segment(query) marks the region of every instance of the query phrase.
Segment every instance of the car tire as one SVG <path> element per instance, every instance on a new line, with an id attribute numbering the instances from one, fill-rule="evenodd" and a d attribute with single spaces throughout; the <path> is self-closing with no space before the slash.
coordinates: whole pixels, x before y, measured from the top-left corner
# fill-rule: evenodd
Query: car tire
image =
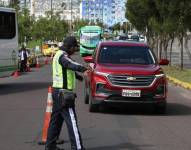
<path id="1" fill-rule="evenodd" d="M 93 104 L 92 101 L 92 97 L 90 93 L 89 100 L 89 112 L 98 112 L 99 108 L 99 105 L 97 104 Z"/>
<path id="2" fill-rule="evenodd" d="M 155 113 L 158 114 L 166 114 L 167 106 L 166 102 L 162 103 L 160 105 L 160 103 L 155 105 L 154 108 Z"/>
<path id="3" fill-rule="evenodd" d="M 87 87 L 85 85 L 85 80 L 83 83 L 83 89 L 84 99 L 84 103 L 87 104 L 89 103 L 89 96 L 87 91 Z"/>
<path id="4" fill-rule="evenodd" d="M 107 105 L 103 104 L 100 104 L 99 107 L 99 112 L 104 113 L 106 113 L 108 109 Z"/>

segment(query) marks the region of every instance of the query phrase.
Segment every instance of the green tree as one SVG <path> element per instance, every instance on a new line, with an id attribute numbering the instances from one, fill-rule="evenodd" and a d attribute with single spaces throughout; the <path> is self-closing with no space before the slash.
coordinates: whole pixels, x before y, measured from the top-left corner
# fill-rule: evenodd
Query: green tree
<path id="1" fill-rule="evenodd" d="M 21 43 L 29 41 L 32 35 L 31 34 L 34 22 L 35 21 L 33 17 L 31 15 L 30 17 L 29 10 L 25 8 L 23 9 L 22 10 L 18 12 L 18 24 L 19 38 L 19 42 Z"/>
<path id="2" fill-rule="evenodd" d="M 184 37 L 188 36 L 187 35 L 187 31 L 190 29 L 189 26 L 190 22 L 188 18 L 190 17 L 191 13 L 190 14 L 191 5 L 189 0 L 185 0 L 181 1 L 177 0 L 174 0 L 171 4 L 171 10 L 170 14 L 172 17 L 174 24 L 176 27 L 177 38 L 178 38 L 180 43 L 181 49 L 180 48 L 181 59 L 180 57 L 181 61 L 180 67 L 181 65 L 181 71 L 183 68 L 183 59 L 184 41 Z"/>
<path id="3" fill-rule="evenodd" d="M 19 7 L 20 1 L 21 0 L 10 0 L 9 5 L 9 7 L 17 9 L 16 10 L 17 13 L 20 9 L 20 5 Z"/>
<path id="4" fill-rule="evenodd" d="M 74 26 L 74 31 L 78 31 L 80 28 L 89 24 L 89 21 L 87 20 L 80 19 L 82 20 L 76 20 L 73 22 Z"/>
<path id="5" fill-rule="evenodd" d="M 175 36 L 179 39 L 181 47 L 181 70 L 183 67 L 183 47 L 184 39 L 186 39 L 188 31 L 189 30 L 191 29 L 191 22 L 189 18 L 191 17 L 191 5 L 190 0 L 185 0 L 181 1 L 177 0 L 152 0 L 154 1 L 148 0 L 128 0 L 126 4 L 126 16 L 127 18 L 132 24 L 136 29 L 144 33 L 145 32 L 148 40 L 148 44 L 153 48 L 157 49 L 157 53 L 159 58 L 161 58 L 162 51 L 164 51 L 165 55 L 166 58 L 167 56 L 167 49 L 169 41 L 171 41 L 171 48 L 170 52 L 172 52 L 172 44 L 174 40 Z"/>
<path id="6" fill-rule="evenodd" d="M 51 16 L 49 12 L 47 12 L 47 16 L 45 17 L 41 17 L 34 23 L 33 32 L 32 30 L 32 34 L 34 38 L 34 39 L 51 40 L 62 40 L 67 33 L 68 33 L 69 29 L 68 23 L 67 23 L 63 20 L 61 20 L 58 14 L 52 14 Z"/>
<path id="7" fill-rule="evenodd" d="M 5 7 L 5 2 L 1 0 L 0 1 L 0 7 Z"/>
<path id="8" fill-rule="evenodd" d="M 136 28 L 139 31 L 143 33 L 147 36 L 147 39 L 150 46 L 152 46 L 153 38 L 154 34 L 150 23 L 149 22 L 150 18 L 153 16 L 157 15 L 155 3 L 153 0 L 128 0 L 126 4 L 126 14 L 125 14 L 127 19 L 131 22 L 132 26 Z"/>

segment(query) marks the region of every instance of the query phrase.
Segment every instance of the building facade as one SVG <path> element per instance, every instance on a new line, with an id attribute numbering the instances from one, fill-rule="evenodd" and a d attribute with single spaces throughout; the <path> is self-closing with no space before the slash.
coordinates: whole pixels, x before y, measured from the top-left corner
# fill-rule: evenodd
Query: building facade
<path id="1" fill-rule="evenodd" d="M 49 11 L 53 10 L 55 12 L 60 12 L 61 19 L 68 21 L 73 21 L 79 19 L 84 19 L 89 20 L 89 22 L 97 23 L 98 22 L 103 22 L 105 25 L 110 26 L 114 25 L 114 24 L 118 23 L 122 24 L 122 23 L 127 21 L 125 17 L 125 13 L 126 9 L 125 8 L 125 4 L 127 0 L 20 0 L 20 6 L 21 8 L 26 7 L 30 10 L 31 14 L 32 15 L 33 15 L 37 18 L 41 16 L 44 17 L 46 16 L 46 12 Z"/>
<path id="2" fill-rule="evenodd" d="M 6 6 L 9 4 L 10 0 L 0 0 L 0 4 Z"/>
<path id="3" fill-rule="evenodd" d="M 41 17 L 39 16 L 45 17 L 47 11 L 51 11 L 51 10 L 56 13 L 56 12 L 60 12 L 61 19 L 66 20 L 73 20 L 80 19 L 80 0 L 20 0 L 20 6 L 21 8 L 26 7 L 30 10 L 31 14 L 32 15 L 33 15 L 37 18 Z"/>
<path id="4" fill-rule="evenodd" d="M 88 20 L 95 23 L 98 22 L 103 22 L 105 25 L 110 26 L 111 26 L 117 23 L 122 23 L 127 21 L 125 17 L 125 6 L 126 0 L 82 0 L 81 11 L 81 18 L 84 19 Z"/>

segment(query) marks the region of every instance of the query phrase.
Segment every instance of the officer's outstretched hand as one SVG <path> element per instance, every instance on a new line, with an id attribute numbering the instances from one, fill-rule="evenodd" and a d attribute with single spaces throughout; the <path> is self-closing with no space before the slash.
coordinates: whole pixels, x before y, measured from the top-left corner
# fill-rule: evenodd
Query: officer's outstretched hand
<path id="1" fill-rule="evenodd" d="M 89 66 L 87 66 L 87 69 L 90 73 L 92 70 L 93 69 Z"/>
<path id="2" fill-rule="evenodd" d="M 82 74 L 84 74 L 84 76 L 88 76 L 88 75 L 92 70 L 93 69 L 89 66 L 88 66 L 86 71 Z"/>

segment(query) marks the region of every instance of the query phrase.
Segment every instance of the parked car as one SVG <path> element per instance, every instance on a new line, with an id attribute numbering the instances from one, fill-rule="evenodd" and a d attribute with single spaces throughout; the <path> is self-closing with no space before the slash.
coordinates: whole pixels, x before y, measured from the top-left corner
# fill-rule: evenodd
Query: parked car
<path id="1" fill-rule="evenodd" d="M 120 35 L 118 39 L 119 40 L 128 40 L 128 36 L 124 35 Z"/>
<path id="2" fill-rule="evenodd" d="M 85 80 L 85 88 L 84 100 L 86 104 L 89 103 L 89 111 L 92 112 L 99 111 L 100 106 L 108 105 L 112 105 L 117 106 L 118 104 L 139 103 L 147 103 L 152 104 L 155 109 L 157 113 L 165 113 L 166 109 L 167 84 L 167 80 L 163 71 L 160 66 L 160 64 L 167 65 L 169 62 L 163 59 L 159 64 L 152 50 L 144 43 L 137 42 L 131 41 L 107 41 L 99 43 L 93 55 L 91 56 L 84 57 L 84 61 L 92 68 L 92 72 L 88 74 L 87 78 Z"/>
<path id="3" fill-rule="evenodd" d="M 50 56 L 54 55 L 59 48 L 58 49 L 58 44 L 56 43 L 47 43 L 43 45 L 42 52 L 44 56 Z"/>
<path id="4" fill-rule="evenodd" d="M 139 41 L 141 42 L 145 42 L 145 37 L 142 35 L 139 36 Z"/>
<path id="5" fill-rule="evenodd" d="M 130 39 L 129 37 L 128 40 L 133 41 L 139 41 L 139 36 L 137 35 L 131 35 Z"/>

